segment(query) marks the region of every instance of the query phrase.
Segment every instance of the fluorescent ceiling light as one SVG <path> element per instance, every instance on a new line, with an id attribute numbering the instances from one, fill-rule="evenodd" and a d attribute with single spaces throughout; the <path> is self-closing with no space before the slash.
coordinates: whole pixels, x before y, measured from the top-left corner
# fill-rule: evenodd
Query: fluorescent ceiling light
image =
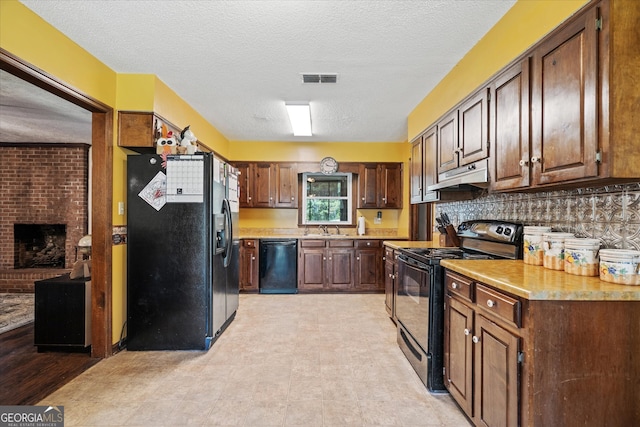
<path id="1" fill-rule="evenodd" d="M 309 104 L 293 104 L 285 103 L 293 131 L 293 136 L 312 136 L 310 108 Z"/>

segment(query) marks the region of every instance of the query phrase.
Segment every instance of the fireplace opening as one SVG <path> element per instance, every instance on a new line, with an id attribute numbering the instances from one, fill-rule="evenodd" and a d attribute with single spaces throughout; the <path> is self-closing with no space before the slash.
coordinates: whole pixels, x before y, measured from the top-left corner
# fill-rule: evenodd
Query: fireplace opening
<path id="1" fill-rule="evenodd" d="M 14 224 L 14 269 L 31 268 L 65 268 L 65 261 L 66 224 Z"/>

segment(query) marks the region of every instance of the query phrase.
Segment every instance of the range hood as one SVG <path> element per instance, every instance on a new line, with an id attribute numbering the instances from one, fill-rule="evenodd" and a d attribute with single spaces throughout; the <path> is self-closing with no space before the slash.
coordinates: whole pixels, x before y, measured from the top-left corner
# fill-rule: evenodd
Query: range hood
<path id="1" fill-rule="evenodd" d="M 455 169 L 443 172 L 438 175 L 438 183 L 428 186 L 426 191 L 462 191 L 477 190 L 480 188 L 486 188 L 489 186 L 488 177 L 488 159 L 484 159 Z"/>

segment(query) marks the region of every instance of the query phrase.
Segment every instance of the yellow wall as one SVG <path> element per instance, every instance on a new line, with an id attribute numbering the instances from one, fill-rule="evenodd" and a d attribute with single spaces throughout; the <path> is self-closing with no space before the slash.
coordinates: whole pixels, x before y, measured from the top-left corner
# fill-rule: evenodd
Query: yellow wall
<path id="1" fill-rule="evenodd" d="M 503 17 L 461 60 L 416 107 L 408 116 L 408 141 L 412 140 L 457 103 L 470 94 L 493 75 L 543 37 L 589 1 L 587 0 L 519 0 Z"/>

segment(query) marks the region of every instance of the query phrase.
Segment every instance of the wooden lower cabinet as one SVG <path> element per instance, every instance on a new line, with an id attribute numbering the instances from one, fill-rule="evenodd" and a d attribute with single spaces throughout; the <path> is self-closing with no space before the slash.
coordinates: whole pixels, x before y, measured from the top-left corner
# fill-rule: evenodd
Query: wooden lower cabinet
<path id="1" fill-rule="evenodd" d="M 344 292 L 382 292 L 384 284 L 382 276 L 382 249 L 379 240 L 325 239 L 301 239 L 299 243 L 298 256 L 298 291 L 305 292 L 337 291 Z"/>
<path id="2" fill-rule="evenodd" d="M 448 270 L 445 276 L 446 295 L 444 335 L 444 381 L 451 395 L 476 426 L 617 426 L 640 425 L 640 301 L 580 300 L 530 300 L 512 295 Z"/>
<path id="3" fill-rule="evenodd" d="M 240 270 L 239 279 L 239 287 L 241 291 L 250 292 L 257 292 L 259 289 L 259 272 L 258 249 L 259 241 L 256 239 L 241 239 L 239 258 L 240 256 L 239 265 Z"/>
<path id="4" fill-rule="evenodd" d="M 447 272 L 445 284 L 447 290 L 445 315 L 444 374 L 445 385 L 460 407 L 475 424 L 481 426 L 519 426 L 519 361 L 520 337 L 512 331 L 518 331 L 517 326 L 520 319 L 511 308 L 515 305 L 519 308 L 519 301 L 509 296 L 475 283 L 466 277 Z M 480 303 L 484 303 L 491 312 L 491 319 L 484 315 Z M 511 324 L 515 319 L 515 329 Z"/>
<path id="5" fill-rule="evenodd" d="M 478 397 L 474 401 L 474 420 L 478 425 L 489 426 L 519 426 L 518 409 L 518 379 L 519 375 L 518 354 L 520 338 L 499 325 L 476 313 L 475 322 L 475 333 L 472 339 L 475 351 L 474 358 L 474 395 Z"/>
<path id="6" fill-rule="evenodd" d="M 355 260 L 356 274 L 354 286 L 355 290 L 368 291 L 381 291 L 384 284 L 382 279 L 383 275 L 382 270 L 382 262 L 383 260 L 381 244 L 381 240 L 355 240 L 356 247 L 355 254 Z"/>
<path id="7" fill-rule="evenodd" d="M 385 299 L 385 308 L 391 319 L 396 323 L 395 306 L 396 286 L 397 264 L 396 256 L 397 257 L 396 251 L 392 247 L 384 246 L 384 277 Z"/>
<path id="8" fill-rule="evenodd" d="M 473 309 L 450 295 L 446 296 L 444 349 L 445 353 L 444 365 L 445 385 L 452 396 L 469 418 L 473 418 L 473 392 L 472 388 L 473 382 L 473 349 L 472 337 L 474 314 Z"/>

